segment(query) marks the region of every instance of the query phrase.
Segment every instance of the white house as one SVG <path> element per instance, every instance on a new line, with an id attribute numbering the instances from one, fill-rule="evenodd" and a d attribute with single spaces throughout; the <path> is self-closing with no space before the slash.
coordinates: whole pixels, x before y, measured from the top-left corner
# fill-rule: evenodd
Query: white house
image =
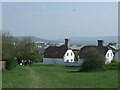
<path id="1" fill-rule="evenodd" d="M 108 50 L 105 55 L 105 59 L 106 59 L 105 63 L 108 64 L 106 63 L 111 63 L 111 62 L 113 59 L 114 55 L 112 51 L 113 50 Z"/>
<path id="2" fill-rule="evenodd" d="M 73 52 L 69 47 L 70 47 L 70 40 L 69 39 L 65 39 L 65 44 L 60 46 L 51 46 L 45 49 L 44 53 L 42 54 L 44 55 L 43 58 L 43 63 L 46 64 L 56 64 L 65 65 L 65 63 L 70 62 L 74 62 L 74 58 L 75 56 Z"/>
<path id="3" fill-rule="evenodd" d="M 96 49 L 103 55 L 104 55 L 105 59 L 105 64 L 110 63 L 112 62 L 110 61 L 112 61 L 114 56 L 113 52 L 108 46 L 104 46 L 103 43 L 105 41 L 101 40 L 98 40 L 98 45 L 96 46 L 92 46 L 88 45 L 90 46 L 85 46 L 80 49 L 79 54 L 79 60 L 82 62 L 84 62 L 85 58 L 84 60 L 84 56 L 87 50 L 91 48 L 95 48 Z M 82 64 L 82 63 L 81 62 L 81 64 Z"/>
<path id="4" fill-rule="evenodd" d="M 74 58 L 75 56 L 72 50 L 67 50 L 66 53 L 65 52 L 63 59 L 64 57 L 64 62 L 74 62 Z"/>
<path id="5" fill-rule="evenodd" d="M 114 43 L 109 43 L 109 47 L 114 51 L 114 60 L 118 61 L 119 63 L 120 61 L 120 44 L 117 44 L 113 42 Z"/>

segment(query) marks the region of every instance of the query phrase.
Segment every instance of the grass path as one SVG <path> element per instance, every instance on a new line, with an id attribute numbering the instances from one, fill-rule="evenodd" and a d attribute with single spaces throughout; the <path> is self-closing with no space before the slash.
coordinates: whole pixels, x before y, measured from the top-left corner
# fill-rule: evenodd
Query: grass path
<path id="1" fill-rule="evenodd" d="M 4 70 L 2 71 L 3 77 L 3 88 L 114 88 L 118 87 L 118 77 L 117 70 L 110 70 L 102 71 L 84 72 L 80 72 L 76 73 L 68 72 L 69 71 L 74 71 L 79 69 L 79 67 L 64 67 L 58 66 L 40 65 L 32 65 L 31 67 L 27 66 L 28 67 L 19 66 L 16 68 L 12 70 Z"/>
<path id="2" fill-rule="evenodd" d="M 40 79 L 40 77 L 39 77 L 37 72 L 34 70 L 32 70 L 34 69 L 30 67 L 26 67 L 26 69 L 30 72 L 30 76 L 32 81 L 32 87 L 36 88 L 40 88 L 40 83 L 39 85 Z"/>

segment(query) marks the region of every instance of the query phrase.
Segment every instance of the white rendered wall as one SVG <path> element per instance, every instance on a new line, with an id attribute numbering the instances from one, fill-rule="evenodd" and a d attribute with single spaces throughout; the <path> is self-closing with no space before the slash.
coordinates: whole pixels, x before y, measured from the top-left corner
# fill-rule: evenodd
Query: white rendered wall
<path id="1" fill-rule="evenodd" d="M 43 64 L 56 64 L 64 66 L 65 63 L 64 62 L 63 58 L 43 58 Z"/>
<path id="2" fill-rule="evenodd" d="M 119 50 L 116 54 L 115 52 L 114 59 L 119 62 L 120 62 L 120 52 Z"/>
<path id="3" fill-rule="evenodd" d="M 113 50 L 108 50 L 105 56 L 106 62 L 105 60 L 106 65 L 107 63 L 111 63 L 111 62 L 113 59 L 114 55 L 112 51 Z"/>
<path id="4" fill-rule="evenodd" d="M 54 64 L 64 66 L 81 66 L 83 62 L 83 61 L 84 60 L 80 59 L 76 62 L 63 62 L 65 61 L 61 58 L 62 59 L 54 58 L 43 58 L 43 64 Z"/>
<path id="5" fill-rule="evenodd" d="M 54 59 L 52 58 L 43 58 L 43 64 L 54 64 Z"/>
<path id="6" fill-rule="evenodd" d="M 74 62 L 74 58 L 75 56 L 72 50 L 67 50 L 64 56 L 64 62 Z"/>

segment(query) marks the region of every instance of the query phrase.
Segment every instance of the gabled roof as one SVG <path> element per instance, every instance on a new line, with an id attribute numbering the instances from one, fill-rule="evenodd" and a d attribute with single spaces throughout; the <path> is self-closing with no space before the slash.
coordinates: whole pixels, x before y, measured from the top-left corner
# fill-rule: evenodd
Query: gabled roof
<path id="1" fill-rule="evenodd" d="M 84 46 L 84 47 L 80 49 L 79 53 L 79 57 L 83 59 L 84 59 L 84 56 L 87 50 L 87 49 L 94 48 L 98 50 L 101 54 L 105 56 L 107 52 L 109 49 L 107 46 Z"/>
<path id="2" fill-rule="evenodd" d="M 120 49 L 113 46 L 109 45 L 107 46 L 110 48 L 111 48 L 114 54 L 118 52 L 119 50 Z"/>
<path id="3" fill-rule="evenodd" d="M 64 45 L 60 46 L 51 46 L 46 49 L 45 49 L 44 53 L 43 53 L 45 58 L 63 58 L 64 55 L 68 49 L 66 49 L 68 48 Z"/>

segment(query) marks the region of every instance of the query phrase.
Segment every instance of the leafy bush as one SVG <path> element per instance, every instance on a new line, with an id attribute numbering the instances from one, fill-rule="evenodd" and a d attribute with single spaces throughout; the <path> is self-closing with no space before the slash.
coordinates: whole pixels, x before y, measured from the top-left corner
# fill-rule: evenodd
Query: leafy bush
<path id="1" fill-rule="evenodd" d="M 85 53 L 84 56 L 85 54 L 84 59 L 85 59 L 82 65 L 82 67 L 81 71 L 87 71 L 99 68 L 102 68 L 103 64 L 104 66 L 105 60 L 105 59 L 103 55 L 101 55 L 101 54 L 97 49 L 93 48 L 89 48 Z"/>
<path id="2" fill-rule="evenodd" d="M 5 59 L 2 61 L 6 61 L 6 67 L 5 65 L 6 69 L 10 70 L 16 67 L 18 63 L 17 64 L 17 59 Z"/>
<path id="3" fill-rule="evenodd" d="M 79 51 L 73 51 L 75 55 L 75 56 L 74 60 L 77 61 L 78 61 L 78 55 Z"/>
<path id="4" fill-rule="evenodd" d="M 29 57 L 30 61 L 31 59 L 32 61 L 37 63 L 38 62 L 42 62 L 42 54 L 38 54 L 37 52 L 34 52 L 30 53 Z"/>
<path id="5" fill-rule="evenodd" d="M 111 63 L 116 63 L 117 61 L 116 60 L 112 60 Z"/>
<path id="6" fill-rule="evenodd" d="M 116 62 L 114 63 L 105 64 L 103 67 L 104 70 L 118 70 L 118 64 L 120 63 Z"/>

